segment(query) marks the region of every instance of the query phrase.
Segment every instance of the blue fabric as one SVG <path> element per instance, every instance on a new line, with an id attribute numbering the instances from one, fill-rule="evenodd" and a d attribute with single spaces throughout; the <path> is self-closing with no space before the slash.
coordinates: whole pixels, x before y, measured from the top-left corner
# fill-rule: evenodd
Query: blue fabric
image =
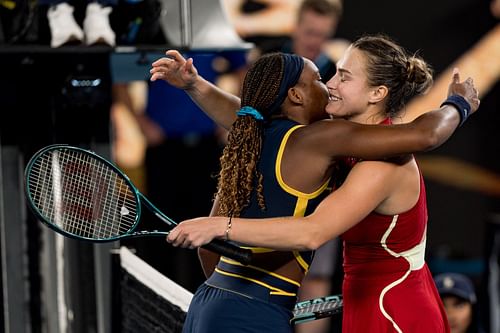
<path id="1" fill-rule="evenodd" d="M 159 80 L 149 83 L 148 97 L 146 109 L 146 114 L 161 127 L 168 138 L 179 138 L 192 135 L 211 135 L 215 130 L 216 126 L 214 122 L 206 115 L 199 108 L 184 91 L 171 86 L 163 80 Z M 228 71 L 232 71 L 243 66 L 246 62 L 246 51 L 221 52 L 219 53 L 199 53 L 195 52 L 183 54 L 186 57 L 192 57 L 195 65 L 200 75 L 210 82 L 214 82 L 217 77 L 220 73 L 214 69 L 213 64 L 217 57 L 222 57 L 226 59 L 230 66 Z"/>
<path id="2" fill-rule="evenodd" d="M 206 282 L 210 286 L 232 291 L 238 294 L 243 295 L 266 302 L 276 304 L 291 310 L 297 301 L 297 296 L 298 286 L 280 278 L 253 268 L 234 264 L 220 260 L 216 269 Z M 291 295 L 284 295 L 272 292 L 277 290 L 281 290 Z M 250 282 L 247 279 L 261 282 L 262 284 Z M 290 259 L 292 254 L 290 252 Z"/>
<path id="3" fill-rule="evenodd" d="M 316 59 L 311 59 L 315 64 L 318 68 L 319 71 L 322 78 L 322 81 L 326 83 L 336 72 L 336 67 L 335 63 L 331 60 L 327 54 L 322 52 Z M 285 42 L 279 50 L 284 53 L 293 53 L 293 44 L 291 39 Z"/>
<path id="4" fill-rule="evenodd" d="M 462 126 L 469 116 L 471 112 L 471 106 L 463 96 L 457 95 L 451 95 L 441 104 L 441 108 L 444 105 L 451 105 L 455 107 L 459 113 L 460 117 L 460 125 L 458 126 Z"/>
<path id="5" fill-rule="evenodd" d="M 297 84 L 301 74 L 304 67 L 304 60 L 302 57 L 292 54 L 283 54 L 284 61 L 283 78 L 282 78 L 278 95 L 273 103 L 270 108 L 270 112 L 267 114 L 274 114 L 276 110 L 280 108 L 287 95 L 289 89 Z"/>
<path id="6" fill-rule="evenodd" d="M 241 108 L 237 113 L 238 116 L 244 116 L 248 115 L 251 116 L 257 120 L 264 120 L 263 116 L 255 109 L 253 107 L 247 106 L 245 106 Z"/>
<path id="7" fill-rule="evenodd" d="M 292 327 L 288 324 L 292 316 L 292 312 L 280 306 L 258 300 L 251 299 L 234 293 L 202 284 L 196 292 L 191 302 L 185 323 L 183 329 L 183 333 L 262 333 L 266 332 L 281 333 L 293 333 Z"/>

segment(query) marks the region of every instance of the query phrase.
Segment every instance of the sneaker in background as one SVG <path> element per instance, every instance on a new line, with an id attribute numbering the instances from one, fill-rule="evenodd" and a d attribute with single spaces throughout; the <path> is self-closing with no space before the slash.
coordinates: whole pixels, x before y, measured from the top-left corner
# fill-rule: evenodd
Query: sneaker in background
<path id="1" fill-rule="evenodd" d="M 83 24 L 86 45 L 105 44 L 112 47 L 116 45 L 115 34 L 110 26 L 109 15 L 112 11 L 112 7 L 104 7 L 97 3 L 91 3 L 87 5 L 86 14 Z"/>
<path id="2" fill-rule="evenodd" d="M 81 43 L 84 37 L 84 33 L 78 24 L 77 24 L 73 15 L 74 7 L 66 3 L 62 3 L 50 7 L 47 13 L 51 35 L 51 47 L 57 48 L 65 44 Z"/>

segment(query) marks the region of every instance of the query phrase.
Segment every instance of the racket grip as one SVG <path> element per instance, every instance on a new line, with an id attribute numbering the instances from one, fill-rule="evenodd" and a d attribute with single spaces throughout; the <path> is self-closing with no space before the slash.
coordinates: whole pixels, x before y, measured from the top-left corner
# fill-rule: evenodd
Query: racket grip
<path id="1" fill-rule="evenodd" d="M 206 249 L 217 253 L 237 261 L 244 265 L 248 265 L 252 258 L 252 250 L 248 249 L 241 248 L 231 243 L 217 239 L 214 239 L 209 243 L 201 247 Z"/>

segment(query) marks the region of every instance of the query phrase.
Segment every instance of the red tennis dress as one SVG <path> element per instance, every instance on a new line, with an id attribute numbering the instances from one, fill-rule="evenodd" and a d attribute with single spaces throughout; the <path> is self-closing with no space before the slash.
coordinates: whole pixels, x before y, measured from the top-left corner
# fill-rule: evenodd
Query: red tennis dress
<path id="1" fill-rule="evenodd" d="M 427 219 L 426 193 L 423 179 L 420 175 L 420 196 L 415 206 L 405 213 L 391 216 L 372 213 L 359 223 L 341 236 L 344 242 L 344 266 L 345 274 L 343 288 L 344 299 L 343 332 L 350 333 L 386 333 L 390 332 L 419 333 L 433 333 L 450 332 L 444 308 L 427 265 L 424 260 Z"/>

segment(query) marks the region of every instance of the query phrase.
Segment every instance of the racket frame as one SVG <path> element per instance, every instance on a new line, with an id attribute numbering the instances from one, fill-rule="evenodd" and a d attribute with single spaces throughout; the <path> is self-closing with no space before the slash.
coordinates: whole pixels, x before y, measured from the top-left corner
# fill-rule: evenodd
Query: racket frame
<path id="1" fill-rule="evenodd" d="M 70 238 L 94 242 L 103 243 L 116 241 L 124 238 L 135 237 L 146 235 L 157 235 L 159 236 L 168 235 L 168 232 L 163 232 L 155 230 L 134 232 L 139 224 L 142 212 L 141 201 L 142 197 L 145 204 L 154 210 L 155 215 L 162 216 L 161 220 L 165 222 L 169 220 L 168 224 L 172 226 L 177 224 L 162 213 L 137 190 L 128 176 L 112 163 L 92 151 L 77 147 L 61 144 L 55 144 L 44 147 L 32 156 L 25 169 L 25 184 L 26 196 L 31 210 L 39 220 L 53 230 L 65 236 Z M 103 163 L 109 167 L 121 177 L 130 190 L 136 205 L 136 212 L 134 221 L 128 231 L 112 237 L 100 238 L 95 238 L 76 235 L 66 231 L 51 221 L 39 211 L 32 196 L 31 185 L 29 180 L 32 170 L 41 157 L 51 151 L 55 151 L 68 150 L 89 155 L 93 158 Z"/>
<path id="2" fill-rule="evenodd" d="M 148 230 L 140 231 L 135 231 L 140 222 L 140 218 L 142 213 L 142 203 L 158 218 L 173 228 L 177 223 L 168 217 L 146 198 L 135 186 L 126 174 L 110 161 L 89 150 L 64 144 L 53 144 L 45 147 L 41 149 L 32 156 L 25 169 L 25 191 L 30 209 L 39 220 L 53 230 L 69 238 L 101 243 L 107 242 L 111 242 L 126 238 L 145 236 L 165 236 L 169 234 L 169 231 Z M 103 163 L 114 171 L 124 181 L 126 186 L 129 188 L 136 205 L 135 210 L 135 219 L 131 225 L 125 233 L 119 232 L 117 236 L 102 238 L 95 238 L 76 235 L 66 231 L 39 212 L 31 194 L 30 182 L 29 177 L 34 166 L 41 156 L 51 151 L 57 151 L 59 150 L 66 150 L 73 151 L 87 155 Z M 251 260 L 252 254 L 251 250 L 239 247 L 232 243 L 217 239 L 213 239 L 210 243 L 203 245 L 202 247 L 228 257 L 236 260 L 245 265 L 249 264 Z"/>
<path id="3" fill-rule="evenodd" d="M 324 318 L 329 317 L 342 312 L 343 310 L 343 298 L 341 294 L 337 295 L 330 295 L 328 296 L 310 299 L 296 303 L 293 311 L 294 315 L 290 322 L 294 325 L 306 322 Z M 310 311 L 303 313 L 298 314 L 295 312 L 319 305 L 324 304 L 331 302 L 331 301 L 335 301 L 336 306 L 332 308 L 322 309 L 318 311 Z"/>

